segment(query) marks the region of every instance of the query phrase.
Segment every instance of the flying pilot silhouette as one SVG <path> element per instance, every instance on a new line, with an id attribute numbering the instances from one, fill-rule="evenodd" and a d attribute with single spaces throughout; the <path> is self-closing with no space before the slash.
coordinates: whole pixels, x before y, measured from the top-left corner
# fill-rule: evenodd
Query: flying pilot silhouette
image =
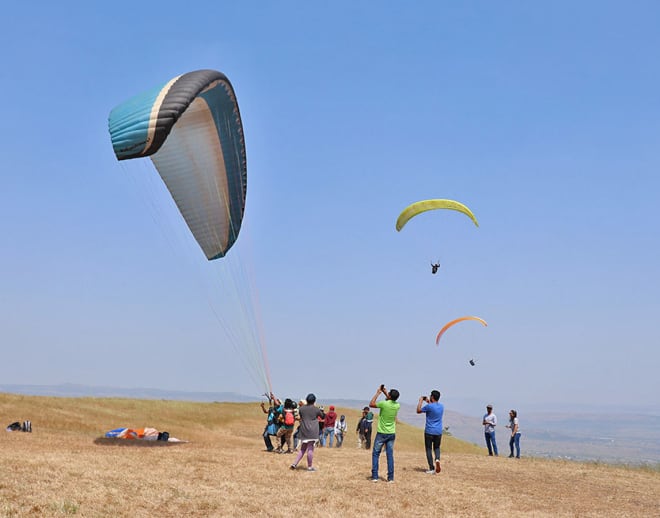
<path id="1" fill-rule="evenodd" d="M 432 270 L 432 274 L 436 274 L 440 266 L 440 262 L 439 261 L 436 263 L 431 263 Z"/>

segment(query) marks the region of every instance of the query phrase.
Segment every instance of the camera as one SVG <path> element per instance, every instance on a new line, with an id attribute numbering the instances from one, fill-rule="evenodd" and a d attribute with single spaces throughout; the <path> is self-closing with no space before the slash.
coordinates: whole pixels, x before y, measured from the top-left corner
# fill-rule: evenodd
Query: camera
<path id="1" fill-rule="evenodd" d="M 422 396 L 423 401 L 428 401 L 428 397 L 426 396 Z"/>

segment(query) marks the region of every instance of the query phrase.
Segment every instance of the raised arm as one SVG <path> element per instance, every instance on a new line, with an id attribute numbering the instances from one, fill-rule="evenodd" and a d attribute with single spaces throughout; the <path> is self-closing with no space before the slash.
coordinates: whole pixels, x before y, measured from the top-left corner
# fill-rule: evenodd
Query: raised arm
<path id="1" fill-rule="evenodd" d="M 381 393 L 382 392 L 381 387 L 379 387 L 376 392 L 374 396 L 372 398 L 369 404 L 370 407 L 373 408 L 378 408 L 376 402 L 376 401 L 378 397 Z"/>

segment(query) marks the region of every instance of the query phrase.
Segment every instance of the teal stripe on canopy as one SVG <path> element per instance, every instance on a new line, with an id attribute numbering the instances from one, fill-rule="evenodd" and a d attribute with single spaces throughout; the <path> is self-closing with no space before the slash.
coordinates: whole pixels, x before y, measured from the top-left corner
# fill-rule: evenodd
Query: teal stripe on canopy
<path id="1" fill-rule="evenodd" d="M 144 151 L 147 145 L 148 132 L 151 114 L 154 103 L 165 85 L 165 84 L 138 95 L 114 108 L 109 115 L 109 130 L 114 151 L 119 160 L 130 158 L 141 155 Z"/>

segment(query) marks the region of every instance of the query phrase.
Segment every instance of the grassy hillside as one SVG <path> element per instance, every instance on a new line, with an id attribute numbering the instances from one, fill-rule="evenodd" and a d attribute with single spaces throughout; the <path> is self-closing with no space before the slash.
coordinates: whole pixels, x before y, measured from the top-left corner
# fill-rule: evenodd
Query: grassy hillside
<path id="1" fill-rule="evenodd" d="M 529 458 L 518 460 L 487 457 L 482 449 L 450 437 L 443 439 L 443 472 L 439 475 L 426 475 L 421 430 L 400 424 L 395 448 L 396 484 L 369 483 L 371 452 L 356 449 L 352 432 L 342 449 L 318 449 L 315 453 L 316 472 L 287 469 L 294 457 L 263 452 L 262 431 L 265 417 L 256 403 L 199 403 L 149 400 L 41 397 L 0 394 L 0 424 L 31 419 L 34 433 L 3 433 L 0 455 L 5 472 L 0 484 L 0 516 L 231 516 L 294 516 L 305 512 L 329 516 L 527 516 L 657 516 L 660 499 L 660 472 L 652 470 Z M 151 426 L 191 443 L 164 447 L 140 447 L 100 443 L 96 440 L 107 430 L 122 426 Z M 349 421 L 349 429 L 355 429 L 358 411 L 339 408 Z M 381 476 L 386 472 L 384 454 L 381 461 Z"/>

